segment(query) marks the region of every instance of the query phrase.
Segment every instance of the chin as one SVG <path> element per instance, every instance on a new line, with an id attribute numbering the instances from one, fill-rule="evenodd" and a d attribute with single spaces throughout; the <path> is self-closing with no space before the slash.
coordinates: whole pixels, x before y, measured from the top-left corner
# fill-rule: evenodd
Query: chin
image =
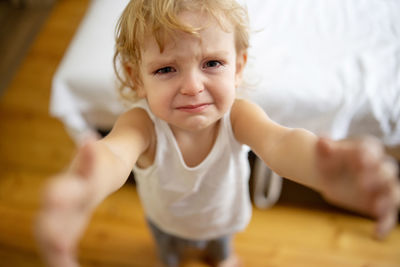
<path id="1" fill-rule="evenodd" d="M 185 123 L 184 123 L 179 126 L 176 127 L 178 127 L 185 130 L 194 132 L 203 130 L 208 128 L 211 127 L 217 123 L 219 119 L 215 120 L 212 120 L 200 118 L 201 119 L 197 118 L 196 119 L 190 120 Z"/>

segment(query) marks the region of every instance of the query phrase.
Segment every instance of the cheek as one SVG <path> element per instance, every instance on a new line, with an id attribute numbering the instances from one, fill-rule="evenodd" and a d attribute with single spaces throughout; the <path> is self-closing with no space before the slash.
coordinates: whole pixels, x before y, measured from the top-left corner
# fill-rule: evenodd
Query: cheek
<path id="1" fill-rule="evenodd" d="M 227 95 L 234 94 L 236 90 L 235 81 L 235 77 L 234 75 L 230 73 L 230 75 L 228 75 L 224 76 L 224 78 L 219 80 L 220 86 L 222 93 Z"/>
<path id="2" fill-rule="evenodd" d="M 154 114 L 160 116 L 167 113 L 170 106 L 171 101 L 172 97 L 165 91 L 161 90 L 149 90 L 147 94 L 147 100 L 150 107 Z"/>
<path id="3" fill-rule="evenodd" d="M 224 80 L 220 80 L 218 85 L 219 89 L 215 91 L 213 96 L 216 101 L 216 102 L 220 104 L 220 108 L 225 110 L 230 108 L 230 107 L 233 103 L 236 96 L 236 89 L 234 83 L 231 79 L 222 79 Z"/>

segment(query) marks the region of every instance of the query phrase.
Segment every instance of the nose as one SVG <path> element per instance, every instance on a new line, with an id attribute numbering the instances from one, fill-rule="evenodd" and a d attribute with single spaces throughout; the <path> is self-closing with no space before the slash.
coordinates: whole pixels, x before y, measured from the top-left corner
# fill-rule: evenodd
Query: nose
<path id="1" fill-rule="evenodd" d="M 196 95 L 204 91 L 204 85 L 201 78 L 201 74 L 196 72 L 197 71 L 191 71 L 185 74 L 184 74 L 182 78 L 182 82 L 180 88 L 180 93 L 184 95 Z"/>

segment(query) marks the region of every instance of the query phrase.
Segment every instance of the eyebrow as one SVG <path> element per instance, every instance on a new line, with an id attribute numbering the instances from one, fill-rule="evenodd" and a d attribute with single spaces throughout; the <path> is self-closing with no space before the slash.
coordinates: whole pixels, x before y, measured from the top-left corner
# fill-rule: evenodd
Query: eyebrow
<path id="1" fill-rule="evenodd" d="M 159 59 L 159 58 L 150 61 L 144 65 L 147 68 L 153 70 L 151 69 L 155 69 L 161 67 L 165 65 L 174 64 L 176 63 L 176 58 L 171 58 Z"/>
<path id="2" fill-rule="evenodd" d="M 186 56 L 184 55 L 167 56 L 163 57 L 162 55 L 158 56 L 154 59 L 152 59 L 144 65 L 146 68 L 151 70 L 167 65 L 172 64 L 176 64 L 177 60 L 178 62 L 180 58 L 186 58 Z M 218 50 L 214 51 L 204 51 L 206 52 L 199 54 L 202 56 L 200 57 L 211 58 L 215 58 L 219 59 L 228 57 L 229 53 L 227 50 Z"/>
<path id="3" fill-rule="evenodd" d="M 206 56 L 207 57 L 227 57 L 229 54 L 230 53 L 226 50 L 218 50 L 216 51 L 207 51 L 204 53 Z"/>

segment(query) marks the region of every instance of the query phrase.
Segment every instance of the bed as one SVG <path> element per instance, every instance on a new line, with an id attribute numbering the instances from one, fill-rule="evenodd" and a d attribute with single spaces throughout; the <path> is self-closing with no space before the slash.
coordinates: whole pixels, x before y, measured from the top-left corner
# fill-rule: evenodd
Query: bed
<path id="1" fill-rule="evenodd" d="M 337 139 L 367 134 L 376 136 L 389 146 L 398 146 L 400 142 L 400 0 L 343 0 L 327 1 L 305 0 L 248 0 L 243 2 L 248 8 L 253 32 L 249 52 L 249 60 L 245 75 L 246 87 L 241 90 L 241 96 L 254 100 L 277 122 L 290 127 L 301 127 Z M 117 117 L 124 109 L 116 91 L 117 80 L 114 75 L 112 63 L 114 44 L 114 28 L 118 17 L 128 0 L 93 0 L 53 79 L 50 113 L 62 121 L 71 137 L 78 142 L 88 131 L 109 130 Z M 282 179 L 257 159 L 254 166 L 254 200 L 257 207 L 264 208 L 273 205 L 281 195 Z"/>

